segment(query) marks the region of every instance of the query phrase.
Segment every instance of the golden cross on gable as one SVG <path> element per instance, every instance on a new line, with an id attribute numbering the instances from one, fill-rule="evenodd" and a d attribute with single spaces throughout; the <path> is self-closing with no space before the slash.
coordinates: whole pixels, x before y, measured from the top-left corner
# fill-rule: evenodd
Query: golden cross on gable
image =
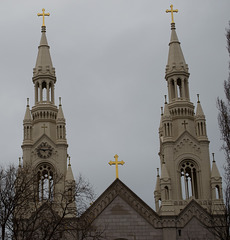
<path id="1" fill-rule="evenodd" d="M 37 16 L 43 16 L 43 22 L 42 26 L 45 26 L 45 16 L 50 16 L 50 13 L 45 13 L 45 9 L 43 7 L 42 12 L 43 13 L 38 13 Z"/>
<path id="2" fill-rule="evenodd" d="M 109 165 L 115 165 L 116 167 L 116 178 L 118 179 L 119 178 L 118 175 L 118 165 L 124 165 L 125 162 L 123 161 L 118 161 L 118 157 L 119 157 L 117 154 L 114 156 L 115 160 L 116 161 L 111 161 L 110 160 Z"/>
<path id="3" fill-rule="evenodd" d="M 173 13 L 176 12 L 177 14 L 178 10 L 178 9 L 173 10 L 173 5 L 170 5 L 171 10 L 168 10 L 167 8 L 166 13 L 172 12 L 171 13 L 172 22 L 170 23 L 174 23 L 174 18 Z"/>
<path id="4" fill-rule="evenodd" d="M 45 133 L 45 129 L 48 128 L 44 123 L 43 126 L 40 127 L 44 129 L 44 135 Z"/>

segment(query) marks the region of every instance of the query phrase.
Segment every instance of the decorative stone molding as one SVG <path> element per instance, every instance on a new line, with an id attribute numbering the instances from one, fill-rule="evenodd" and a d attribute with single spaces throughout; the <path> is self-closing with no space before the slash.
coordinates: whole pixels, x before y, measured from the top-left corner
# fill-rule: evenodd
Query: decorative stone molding
<path id="1" fill-rule="evenodd" d="M 201 153 L 201 149 L 200 148 L 193 140 L 188 137 L 184 137 L 184 138 L 180 140 L 180 141 L 174 148 L 174 154 L 177 154 L 177 156 L 182 152 L 193 153 L 200 154 Z"/>

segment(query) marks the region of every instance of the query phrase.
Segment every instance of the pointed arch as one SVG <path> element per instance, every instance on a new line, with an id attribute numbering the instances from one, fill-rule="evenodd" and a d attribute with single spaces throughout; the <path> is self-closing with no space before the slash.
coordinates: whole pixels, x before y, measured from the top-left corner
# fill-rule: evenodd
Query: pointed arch
<path id="1" fill-rule="evenodd" d="M 41 101 L 47 101 L 47 85 L 46 81 L 43 81 L 42 84 L 41 88 L 42 86 L 42 97 Z"/>
<path id="2" fill-rule="evenodd" d="M 37 168 L 37 195 L 38 201 L 49 200 L 47 199 L 53 200 L 54 196 L 54 169 L 52 165 L 47 163 L 41 163 Z"/>
<path id="3" fill-rule="evenodd" d="M 198 182 L 198 170 L 199 172 L 198 165 L 192 160 L 188 159 L 182 161 L 179 167 L 181 188 L 181 195 L 182 199 L 188 199 L 192 197 L 193 197 L 196 199 L 198 199 L 199 195 Z"/>

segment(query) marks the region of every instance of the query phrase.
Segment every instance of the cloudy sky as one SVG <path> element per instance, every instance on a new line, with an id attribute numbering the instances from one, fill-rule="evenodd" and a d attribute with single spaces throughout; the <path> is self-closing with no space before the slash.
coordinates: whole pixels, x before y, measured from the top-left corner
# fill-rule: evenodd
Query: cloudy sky
<path id="1" fill-rule="evenodd" d="M 175 17 L 177 32 L 185 58 L 190 70 L 190 99 L 196 104 L 196 94 L 200 93 L 200 98 L 207 121 L 208 134 L 210 142 L 210 152 L 215 152 L 219 168 L 223 167 L 224 157 L 220 150 L 221 144 L 217 121 L 216 98 L 223 95 L 223 82 L 228 76 L 228 63 L 229 59 L 226 48 L 225 32 L 228 25 L 230 4 L 230 0 L 196 0 L 192 1 L 176 0 L 154 1 L 150 0 L 49 0 L 2 0 L 0 4 L 1 11 L 0 20 L 1 33 L 0 42 L 0 106 L 1 116 L 0 133 L 1 153 L 0 164 L 17 163 L 18 157 L 22 155 L 21 145 L 22 141 L 22 123 L 25 111 L 27 96 L 32 106 L 34 102 L 32 76 L 32 70 L 35 64 L 40 37 L 40 27 L 43 20 L 35 15 L 44 8 L 51 14 L 46 20 L 48 41 L 51 48 L 51 55 L 57 76 L 56 93 L 56 104 L 60 95 L 67 124 L 67 135 L 73 170 L 76 177 L 81 172 L 93 185 L 98 196 L 115 180 L 115 167 L 107 164 L 117 153 L 126 164 L 119 168 L 120 179 L 126 184 L 150 206 L 154 207 L 153 193 L 155 185 L 156 169 L 159 165 L 158 153 L 159 149 L 158 132 L 160 117 L 160 108 L 163 104 L 167 88 L 164 76 L 168 53 L 168 45 L 170 37 L 170 15 L 164 12 L 173 3 L 179 10 Z"/>

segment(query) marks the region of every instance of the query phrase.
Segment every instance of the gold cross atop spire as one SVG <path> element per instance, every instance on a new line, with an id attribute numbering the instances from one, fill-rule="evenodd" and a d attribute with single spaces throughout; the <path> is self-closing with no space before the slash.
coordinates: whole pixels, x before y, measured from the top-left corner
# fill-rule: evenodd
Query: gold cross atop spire
<path id="1" fill-rule="evenodd" d="M 42 12 L 43 13 L 38 13 L 37 16 L 43 16 L 43 22 L 42 26 L 45 26 L 45 16 L 50 16 L 50 13 L 45 13 L 45 9 L 43 7 Z"/>
<path id="2" fill-rule="evenodd" d="M 172 12 L 171 13 L 172 22 L 170 23 L 174 23 L 174 18 L 173 13 L 176 12 L 177 14 L 178 10 L 178 9 L 173 10 L 173 5 L 170 5 L 171 10 L 168 10 L 167 8 L 166 13 Z"/>
<path id="3" fill-rule="evenodd" d="M 111 161 L 110 160 L 109 165 L 116 165 L 116 179 L 120 178 L 118 176 L 118 165 L 124 165 L 125 162 L 123 161 L 118 161 L 118 157 L 119 157 L 116 153 L 115 157 L 114 155 L 115 161 Z"/>

